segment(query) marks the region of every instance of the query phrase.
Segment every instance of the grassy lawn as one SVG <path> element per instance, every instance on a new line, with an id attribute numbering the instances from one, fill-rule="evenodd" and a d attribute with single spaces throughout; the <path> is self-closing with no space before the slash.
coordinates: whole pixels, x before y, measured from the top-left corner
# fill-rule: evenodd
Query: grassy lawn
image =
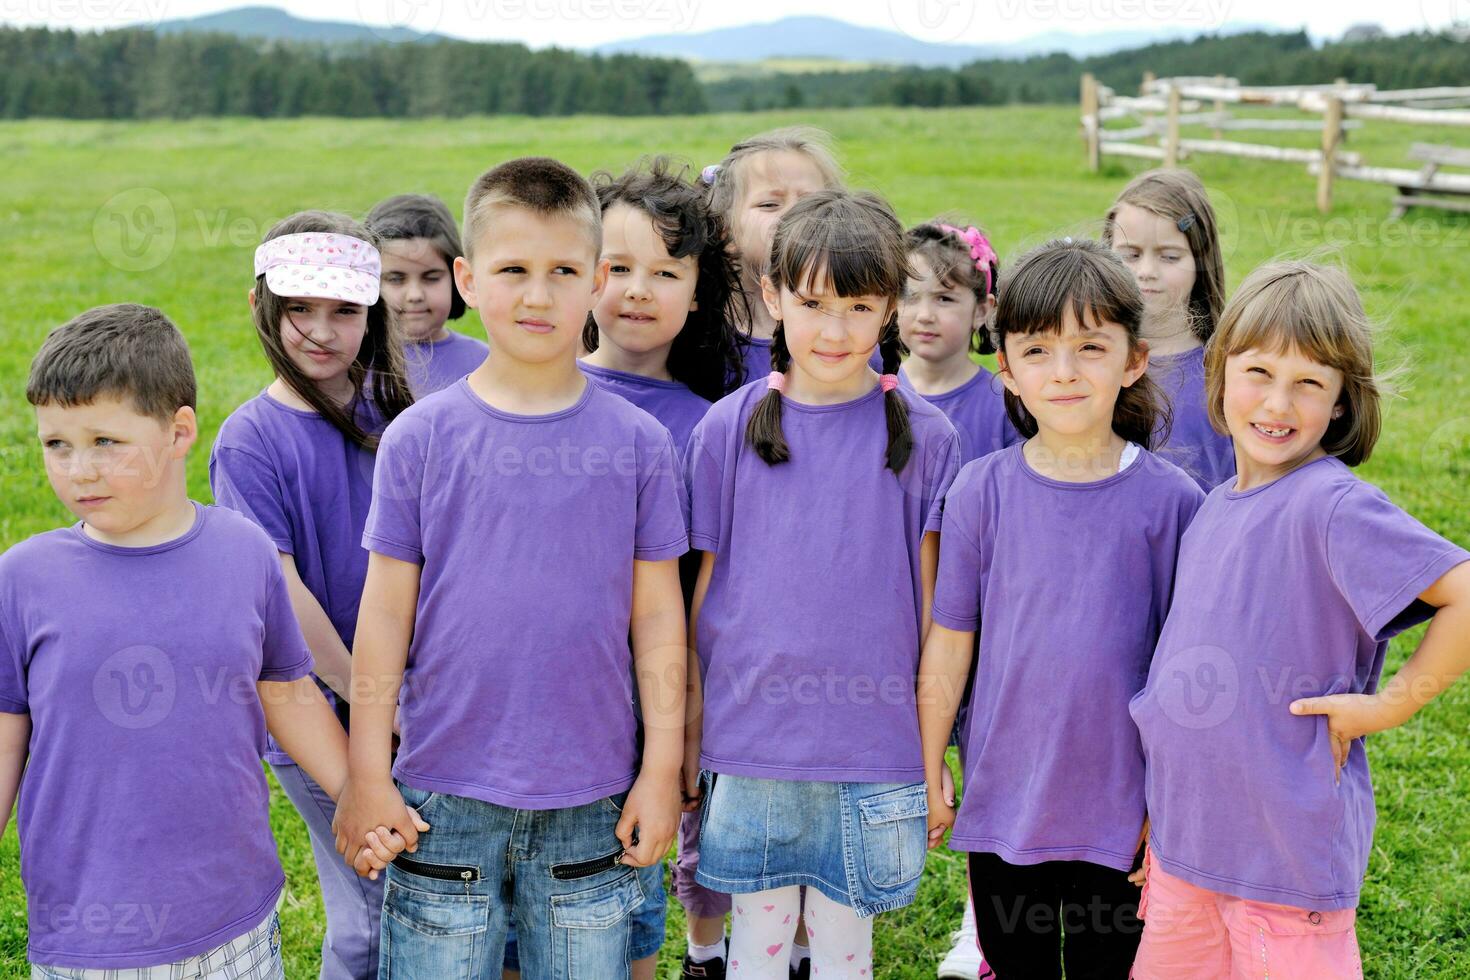
<path id="1" fill-rule="evenodd" d="M 1085 172 L 1074 107 L 943 111 L 873 110 L 656 119 L 567 119 L 479 118 L 455 121 L 223 120 L 138 124 L 30 122 L 0 124 L 0 148 L 8 167 L 0 193 L 0 454 L 0 547 L 71 520 L 45 485 L 23 384 L 30 359 L 46 331 L 89 306 L 123 300 L 158 305 L 182 327 L 192 346 L 200 380 L 203 441 L 190 462 L 190 489 L 207 501 L 207 444 L 225 415 L 270 380 L 246 312 L 253 248 L 272 221 L 308 206 L 361 214 L 384 195 L 408 191 L 437 193 L 457 212 L 470 179 L 495 162 L 528 152 L 554 156 L 582 169 L 618 169 L 649 152 L 672 152 L 698 165 L 717 160 L 733 141 L 763 128 L 798 122 L 821 123 L 837 137 L 853 183 L 886 193 L 906 223 L 947 212 L 979 220 L 990 231 L 1003 260 L 1058 234 L 1095 236 L 1113 195 L 1141 161 L 1110 161 L 1099 176 Z M 1326 221 L 1313 208 L 1315 180 L 1296 165 L 1199 157 L 1189 163 L 1209 187 L 1222 221 L 1231 286 L 1264 259 L 1326 248 L 1349 266 L 1371 312 L 1388 327 L 1380 349 L 1387 361 L 1407 363 L 1400 396 L 1387 406 L 1384 439 L 1362 473 L 1427 524 L 1463 545 L 1470 545 L 1470 409 L 1462 395 L 1470 367 L 1462 334 L 1470 217 L 1414 211 L 1403 222 L 1387 222 L 1391 188 L 1340 182 L 1335 213 Z M 1368 974 L 1378 978 L 1470 977 L 1470 683 L 1464 683 L 1399 731 L 1376 737 L 1371 747 L 1379 807 L 1378 835 L 1360 910 L 1359 928 Z M 961 856 L 933 852 L 915 905 L 878 920 L 878 977 L 929 978 L 960 916 L 965 890 Z M 301 821 L 277 790 L 272 818 L 289 882 L 283 918 L 290 977 L 315 977 L 322 920 L 311 854 Z M 24 976 L 25 909 L 12 827 L 0 844 L 0 975 Z M 1445 141 L 1443 132 L 1373 122 L 1350 138 L 1369 163 L 1404 167 L 1410 141 Z M 661 976 L 677 974 L 683 915 L 672 900 Z M 1423 629 L 1395 641 L 1389 669 L 1401 662 Z"/>

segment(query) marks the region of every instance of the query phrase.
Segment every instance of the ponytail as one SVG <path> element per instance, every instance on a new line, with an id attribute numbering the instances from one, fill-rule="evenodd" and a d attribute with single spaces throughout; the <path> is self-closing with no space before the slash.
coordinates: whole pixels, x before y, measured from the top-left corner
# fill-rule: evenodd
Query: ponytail
<path id="1" fill-rule="evenodd" d="M 913 446 L 913 437 L 907 404 L 896 388 L 884 393 L 887 434 L 886 466 L 896 474 L 901 473 L 910 458 Z M 903 347 L 900 337 L 896 314 L 884 326 L 879 345 L 884 374 L 898 375 Z"/>
<path id="2" fill-rule="evenodd" d="M 767 464 L 774 465 L 790 461 L 790 451 L 782 430 L 782 393 L 774 388 L 770 388 L 757 405 L 748 422 L 746 433 L 747 442 Z M 771 350 L 771 366 L 773 372 L 785 373 L 790 367 L 791 358 L 784 339 L 784 324 L 778 320 L 772 339 Z"/>

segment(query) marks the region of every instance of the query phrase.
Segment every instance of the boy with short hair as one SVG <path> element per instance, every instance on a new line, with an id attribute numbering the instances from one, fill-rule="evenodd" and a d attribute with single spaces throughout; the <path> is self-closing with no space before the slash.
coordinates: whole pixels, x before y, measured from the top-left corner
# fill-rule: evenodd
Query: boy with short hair
<path id="1" fill-rule="evenodd" d="M 686 631 L 676 560 L 688 547 L 672 438 L 651 416 L 585 379 L 576 362 L 582 327 L 605 281 L 598 200 L 585 179 L 557 161 L 531 157 L 500 165 L 478 178 L 465 203 L 466 255 L 454 262 L 458 289 L 488 330 L 490 354 L 470 376 L 420 401 L 389 425 L 381 441 L 364 544 L 372 552 L 354 644 L 350 778 L 336 816 L 339 847 L 360 843 L 367 828 L 383 825 L 417 843 L 417 853 L 390 866 L 384 906 L 381 971 L 385 977 L 498 976 L 507 928 L 514 915 L 521 967 L 530 978 L 627 977 L 631 913 L 644 899 L 636 872 L 668 851 L 678 822 Z M 405 800 L 418 806 L 435 829 L 418 837 L 404 816 Z M 630 634 L 645 733 L 640 758 L 629 651 Z M 402 742 L 390 774 L 392 719 L 400 697 Z"/>
<path id="2" fill-rule="evenodd" d="M 92 309 L 50 332 L 32 365 L 26 396 L 35 408 L 46 473 L 57 496 L 80 522 L 36 535 L 0 556 L 0 828 L 19 790 L 19 834 L 33 977 L 175 976 L 283 977 L 276 903 L 285 880 L 270 831 L 268 789 L 260 758 L 267 727 L 324 786 L 339 790 L 345 778 L 346 748 L 342 728 L 309 677 L 312 661 L 290 606 L 274 546 L 260 529 L 232 511 L 195 504 L 187 495 L 184 460 L 197 438 L 195 377 L 184 337 L 161 312 L 143 305 L 115 305 Z M 392 855 L 382 848 L 372 864 L 381 868 Z"/>

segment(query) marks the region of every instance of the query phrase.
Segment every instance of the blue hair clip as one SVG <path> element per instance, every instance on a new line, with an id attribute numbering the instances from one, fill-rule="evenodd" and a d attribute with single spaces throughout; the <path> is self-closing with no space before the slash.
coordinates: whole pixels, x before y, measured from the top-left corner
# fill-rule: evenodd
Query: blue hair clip
<path id="1" fill-rule="evenodd" d="M 721 168 L 720 164 L 711 164 L 703 168 L 700 176 L 701 182 L 707 185 L 713 185 L 718 174 Z"/>
<path id="2" fill-rule="evenodd" d="M 1188 213 L 1179 219 L 1176 224 L 1178 229 L 1182 232 L 1187 232 L 1194 224 L 1196 220 L 1196 216 L 1192 213 Z"/>

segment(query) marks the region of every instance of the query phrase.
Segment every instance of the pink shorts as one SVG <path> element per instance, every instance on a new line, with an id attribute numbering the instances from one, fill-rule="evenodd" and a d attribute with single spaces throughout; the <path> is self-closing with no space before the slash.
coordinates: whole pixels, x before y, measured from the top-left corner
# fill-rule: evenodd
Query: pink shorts
<path id="1" fill-rule="evenodd" d="M 1137 980 L 1217 980 L 1268 980 L 1272 978 L 1311 978 L 1315 980 L 1361 980 L 1363 974 L 1355 930 L 1356 910 L 1320 911 L 1247 900 L 1195 886 L 1162 870 L 1146 853 L 1147 880 L 1140 900 L 1139 915 L 1144 921 L 1144 930 L 1131 976 Z"/>

